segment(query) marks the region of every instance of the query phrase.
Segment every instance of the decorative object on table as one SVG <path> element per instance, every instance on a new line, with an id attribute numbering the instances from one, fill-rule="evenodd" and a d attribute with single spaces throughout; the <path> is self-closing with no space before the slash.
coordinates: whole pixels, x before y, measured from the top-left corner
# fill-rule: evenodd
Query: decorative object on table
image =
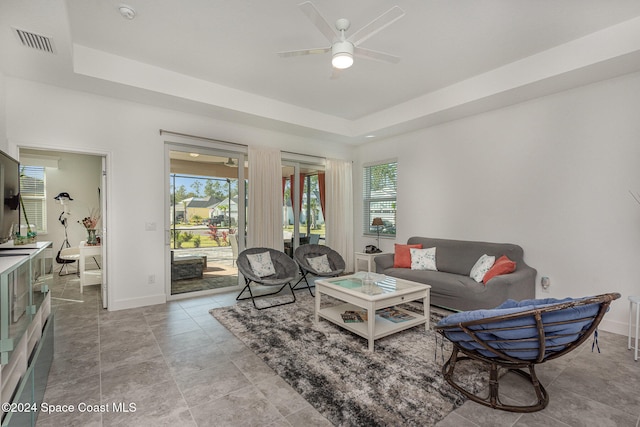
<path id="1" fill-rule="evenodd" d="M 613 301 L 621 297 L 620 293 L 609 293 L 591 297 L 558 299 L 533 299 L 518 301 L 508 300 L 496 308 L 455 313 L 442 319 L 435 327 L 436 331 L 453 343 L 454 347 L 449 360 L 442 366 L 442 374 L 448 383 L 468 398 L 484 406 L 511 412 L 525 413 L 543 410 L 549 403 L 549 394 L 537 378 L 534 365 L 558 358 L 577 348 L 593 334 L 592 350 L 600 351 L 597 340 L 597 327 Z M 500 399 L 498 378 L 499 370 L 507 369 L 525 379 L 533 388 L 537 400 L 527 405 L 516 405 Z M 458 383 L 464 378 L 459 369 L 466 369 L 464 361 L 482 361 L 487 368 L 494 383 L 489 389 L 489 393 L 481 396 Z M 457 367 L 458 373 L 453 375 Z"/>
<path id="2" fill-rule="evenodd" d="M 345 323 L 362 323 L 364 320 L 357 311 L 346 311 L 340 315 Z"/>
<path id="3" fill-rule="evenodd" d="M 98 244 L 96 233 L 96 227 L 100 219 L 100 215 L 99 210 L 94 208 L 90 210 L 88 217 L 83 218 L 80 222 L 86 229 L 88 233 L 86 244 L 92 246 L 94 246 Z"/>
<path id="4" fill-rule="evenodd" d="M 37 234 L 30 223 L 28 219 L 27 214 L 22 197 L 23 196 L 19 195 L 19 199 L 20 205 L 25 221 L 27 229 L 27 233 L 26 236 L 21 235 L 20 230 L 16 233 L 14 240 L 14 245 L 23 245 L 37 242 Z"/>
<path id="5" fill-rule="evenodd" d="M 432 330 L 413 328 L 376 341 L 377 352 L 362 351 L 363 338 L 342 332 L 342 328 L 328 322 L 313 323 L 314 299 L 305 292 L 299 295 L 297 303 L 258 312 L 250 303 L 240 303 L 233 306 L 213 309 L 209 312 L 281 377 L 276 384 L 286 382 L 334 425 L 347 426 L 365 425 L 372 426 L 433 426 L 466 400 L 445 381 L 440 372 L 442 363 L 441 352 L 451 351 L 452 345 L 447 341 L 441 344 Z M 461 380 L 467 387 L 480 392 L 488 383 L 488 373 L 482 370 L 480 362 L 474 362 Z M 432 306 L 430 323 L 435 325 L 445 312 Z M 420 312 L 423 308 L 420 302 L 402 306 Z M 433 358 L 437 348 L 438 358 Z M 334 303 L 327 299 L 326 304 Z"/>
<path id="6" fill-rule="evenodd" d="M 377 247 L 373 248 L 367 248 L 366 252 L 369 253 L 378 253 L 383 252 L 379 249 L 380 245 L 380 227 L 385 225 L 384 224 L 382 218 L 378 217 L 374 218 L 373 217 L 372 223 L 371 225 L 376 227 L 377 233 Z"/>

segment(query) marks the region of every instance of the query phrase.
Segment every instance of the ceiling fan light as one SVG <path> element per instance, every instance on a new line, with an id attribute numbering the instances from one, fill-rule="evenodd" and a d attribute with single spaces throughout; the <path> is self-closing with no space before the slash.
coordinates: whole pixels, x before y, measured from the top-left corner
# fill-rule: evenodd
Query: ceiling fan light
<path id="1" fill-rule="evenodd" d="M 344 52 L 342 53 L 338 53 L 333 56 L 332 60 L 332 64 L 334 68 L 340 69 L 344 69 L 348 68 L 352 66 L 354 61 L 353 56 L 349 53 Z"/>
<path id="2" fill-rule="evenodd" d="M 332 49 L 332 64 L 334 68 L 339 69 L 344 69 L 348 68 L 352 66 L 354 61 L 353 56 L 354 47 L 353 44 L 347 41 L 338 41 L 333 44 Z"/>

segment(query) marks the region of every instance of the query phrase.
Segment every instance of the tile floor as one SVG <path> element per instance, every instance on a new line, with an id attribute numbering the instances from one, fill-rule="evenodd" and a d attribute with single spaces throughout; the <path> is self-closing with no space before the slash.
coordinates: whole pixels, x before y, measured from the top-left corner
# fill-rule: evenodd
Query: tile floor
<path id="1" fill-rule="evenodd" d="M 75 276 L 55 279 L 51 287 L 55 312 L 55 355 L 45 395 L 45 403 L 57 404 L 109 405 L 110 412 L 85 412 L 40 414 L 38 426 L 244 426 L 327 426 L 332 425 L 208 313 L 209 309 L 235 303 L 235 292 L 175 301 L 163 305 L 113 312 L 102 310 L 97 286 L 87 287 L 81 298 Z M 538 373 L 551 395 L 549 407 L 535 414 L 517 414 L 491 410 L 469 401 L 440 422 L 439 426 L 640 426 L 640 365 L 626 348 L 626 337 L 608 333 L 600 333 L 601 354 L 592 353 L 590 343 L 561 359 L 541 366 Z M 528 399 L 514 377 L 508 377 L 500 384 L 506 397 L 520 401 Z M 135 405 L 135 412 L 113 412 L 112 401 Z"/>

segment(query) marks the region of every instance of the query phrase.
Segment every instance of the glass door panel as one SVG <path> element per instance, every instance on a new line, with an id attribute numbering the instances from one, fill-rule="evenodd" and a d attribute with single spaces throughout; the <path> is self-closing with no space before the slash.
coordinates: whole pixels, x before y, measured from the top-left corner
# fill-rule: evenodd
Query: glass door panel
<path id="1" fill-rule="evenodd" d="M 325 234 L 325 225 L 323 212 L 324 194 L 324 166 L 313 165 L 297 162 L 283 162 L 283 237 L 285 245 L 285 252 L 292 256 L 294 251 L 299 245 L 311 243 L 318 244 L 324 244 Z"/>
<path id="2" fill-rule="evenodd" d="M 238 238 L 239 225 L 244 224 L 244 202 L 239 200 L 239 186 L 241 170 L 237 165 L 244 165 L 244 155 L 236 153 L 224 153 L 194 147 L 194 151 L 170 150 L 170 211 L 171 295 L 199 292 L 214 292 L 238 286 L 238 272 L 235 263 L 240 245 L 244 246 Z"/>

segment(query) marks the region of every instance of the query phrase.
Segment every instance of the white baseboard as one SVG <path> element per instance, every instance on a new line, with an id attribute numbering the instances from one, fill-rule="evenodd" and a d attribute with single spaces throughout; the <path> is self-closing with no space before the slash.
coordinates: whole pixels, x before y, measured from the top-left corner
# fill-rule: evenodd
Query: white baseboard
<path id="1" fill-rule="evenodd" d="M 137 298 L 133 298 L 113 301 L 108 308 L 109 311 L 115 311 L 127 309 L 143 307 L 153 305 L 162 304 L 166 303 L 166 294 L 159 294 L 157 295 L 153 295 Z"/>
<path id="2" fill-rule="evenodd" d="M 598 328 L 600 330 L 601 330 L 621 335 L 628 336 L 628 323 L 616 321 L 608 320 L 607 321 L 606 316 L 602 320 Z"/>

